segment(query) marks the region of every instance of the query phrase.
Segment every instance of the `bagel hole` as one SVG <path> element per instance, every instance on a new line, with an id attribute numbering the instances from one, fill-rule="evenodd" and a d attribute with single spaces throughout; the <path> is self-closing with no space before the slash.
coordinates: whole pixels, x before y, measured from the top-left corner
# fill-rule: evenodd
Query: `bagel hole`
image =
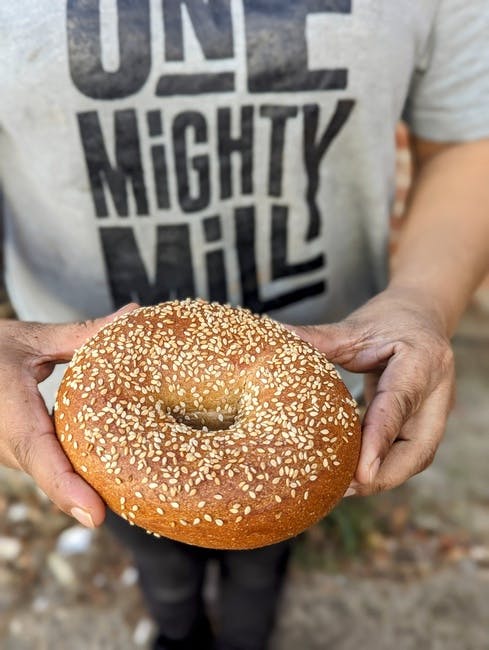
<path id="1" fill-rule="evenodd" d="M 209 431 L 222 430 L 227 430 L 236 422 L 236 415 L 232 413 L 225 413 L 214 411 L 207 411 L 199 412 L 195 411 L 183 414 L 173 412 L 172 415 L 176 421 L 196 430 L 202 430 L 205 426 Z"/>

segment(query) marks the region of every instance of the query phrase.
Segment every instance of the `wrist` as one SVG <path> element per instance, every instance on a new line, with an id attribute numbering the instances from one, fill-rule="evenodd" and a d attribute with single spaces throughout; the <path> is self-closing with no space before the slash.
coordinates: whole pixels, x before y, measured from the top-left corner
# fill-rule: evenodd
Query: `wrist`
<path id="1" fill-rule="evenodd" d="M 443 336 L 449 339 L 452 334 L 454 327 L 458 319 L 458 315 L 449 303 L 441 299 L 437 292 L 431 290 L 427 287 L 393 278 L 383 293 L 391 302 L 393 301 L 401 307 L 423 315 L 423 320 L 434 328 Z"/>

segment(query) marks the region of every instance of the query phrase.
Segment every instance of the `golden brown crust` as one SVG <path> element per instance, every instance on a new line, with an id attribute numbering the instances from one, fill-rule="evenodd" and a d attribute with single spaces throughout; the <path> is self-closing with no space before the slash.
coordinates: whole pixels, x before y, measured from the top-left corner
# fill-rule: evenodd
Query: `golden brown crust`
<path id="1" fill-rule="evenodd" d="M 241 549 L 268 545 L 298 534 L 330 511 L 343 495 L 355 471 L 360 447 L 360 428 L 355 404 L 333 366 L 316 350 L 272 319 L 255 316 L 247 310 L 189 299 L 140 308 L 106 326 L 77 351 L 60 385 L 55 408 L 56 434 L 76 470 L 99 493 L 113 511 L 148 531 L 187 543 L 212 548 Z"/>

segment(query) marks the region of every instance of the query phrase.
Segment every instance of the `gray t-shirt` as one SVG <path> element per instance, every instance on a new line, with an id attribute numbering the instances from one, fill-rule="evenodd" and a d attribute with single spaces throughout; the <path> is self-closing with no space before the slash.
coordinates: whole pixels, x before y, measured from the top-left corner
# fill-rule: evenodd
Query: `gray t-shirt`
<path id="1" fill-rule="evenodd" d="M 291 323 L 324 322 L 340 319 L 385 286 L 389 214 L 394 191 L 395 126 L 403 112 L 413 131 L 424 138 L 443 141 L 474 139 L 489 135 L 489 5 L 486 0 L 230 0 L 69 0 L 65 2 L 19 0 L 0 4 L 0 168 L 4 193 L 6 283 L 19 317 L 44 321 L 76 320 L 105 314 L 132 300 L 145 304 L 194 295 L 243 305 Z"/>

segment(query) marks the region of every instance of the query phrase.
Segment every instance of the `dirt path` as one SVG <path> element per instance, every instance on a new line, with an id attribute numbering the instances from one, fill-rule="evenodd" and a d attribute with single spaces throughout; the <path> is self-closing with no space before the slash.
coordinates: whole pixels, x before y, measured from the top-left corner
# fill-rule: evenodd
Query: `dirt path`
<path id="1" fill-rule="evenodd" d="M 489 318 L 474 312 L 467 317 L 455 341 L 460 392 L 443 445 L 433 466 L 402 489 L 376 499 L 371 507 L 373 514 L 366 530 L 362 532 L 360 555 L 332 566 L 328 559 L 329 573 L 318 567 L 331 550 L 324 528 L 311 532 L 301 551 L 302 559 L 314 556 L 315 569 L 304 570 L 302 560 L 294 565 L 283 606 L 273 650 L 445 650 L 489 650 L 489 376 Z M 0 469 L 0 647 L 10 650 L 132 650 L 147 647 L 152 629 L 134 582 L 136 577 L 127 557 L 101 532 L 88 536 L 52 508 L 23 475 Z"/>

